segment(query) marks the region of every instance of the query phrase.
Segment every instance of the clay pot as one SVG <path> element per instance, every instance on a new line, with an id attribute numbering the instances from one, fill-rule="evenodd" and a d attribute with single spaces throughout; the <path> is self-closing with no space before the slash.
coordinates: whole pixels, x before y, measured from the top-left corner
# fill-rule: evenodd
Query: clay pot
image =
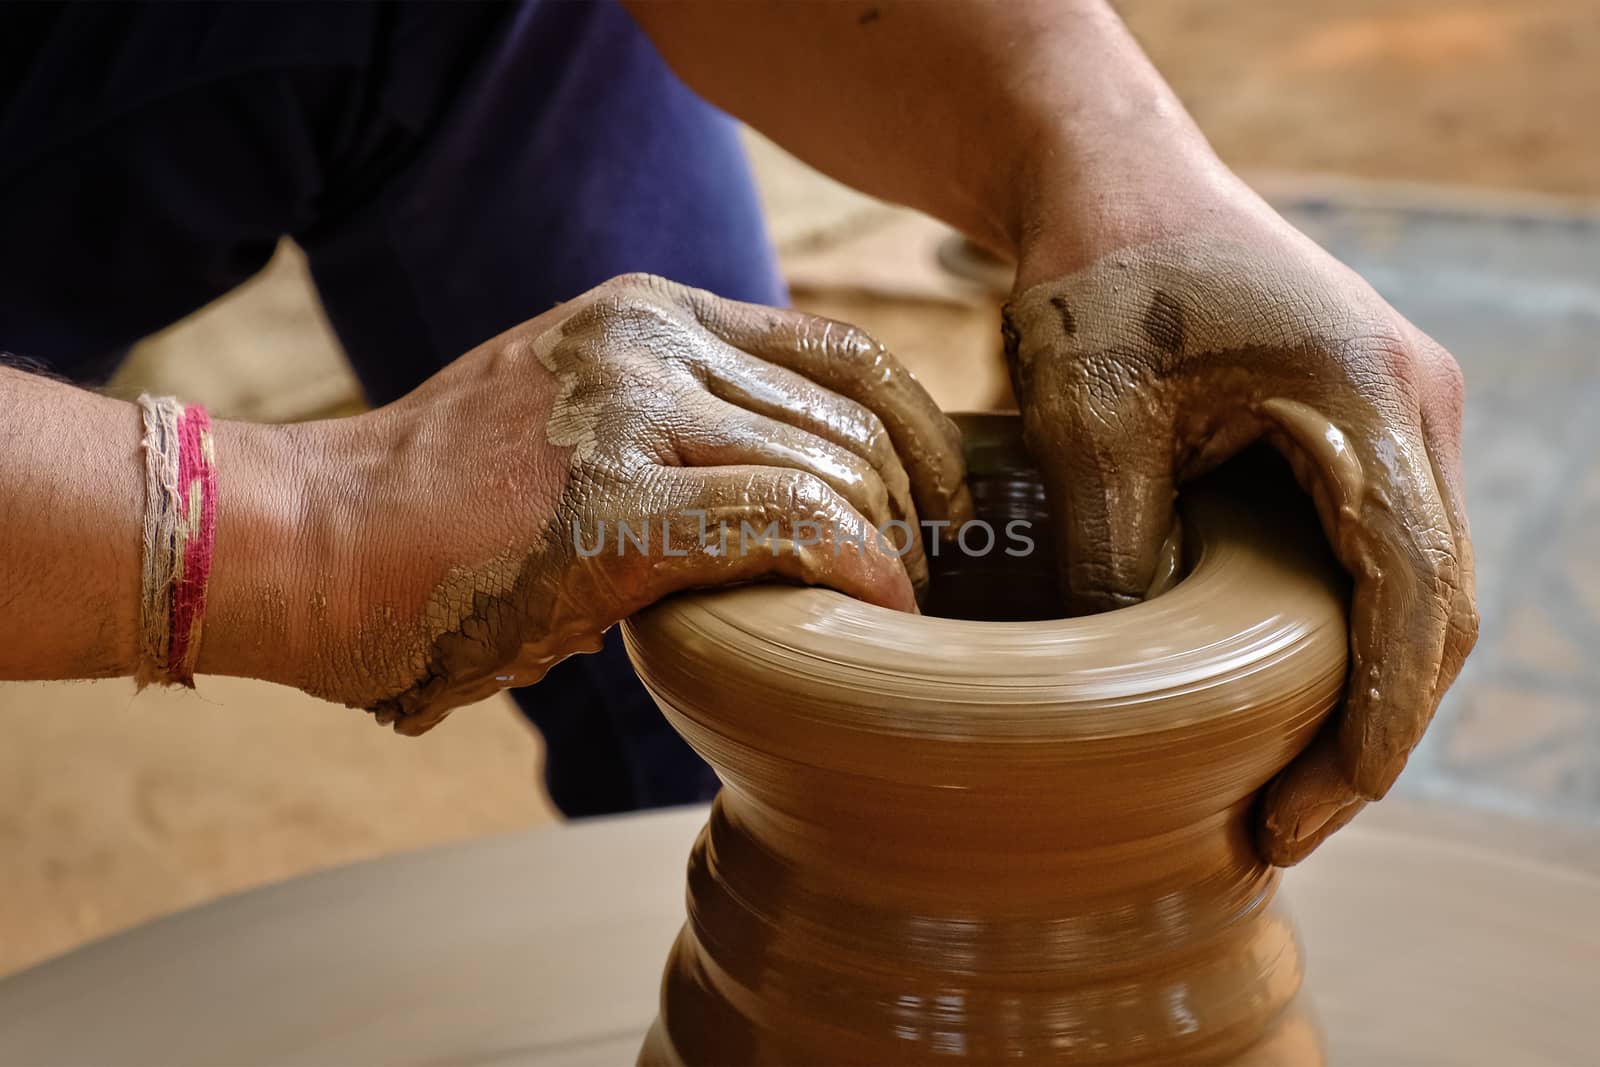
<path id="1" fill-rule="evenodd" d="M 978 512 L 1001 532 L 1012 518 L 1033 521 L 1034 555 L 959 559 L 940 553 L 928 615 L 902 615 L 823 590 L 764 586 L 672 598 L 628 622 L 624 636 L 638 673 L 675 727 L 717 770 L 724 784 L 688 864 L 688 919 L 666 965 L 660 1015 L 640 1054 L 640 1064 L 998 1063 L 1101 1064 L 1228 1062 L 1314 1064 L 1322 1061 L 1317 1031 L 1301 1005 L 1302 951 L 1291 923 L 1274 899 L 1279 877 L 1251 849 L 1249 813 L 1257 792 L 1308 743 L 1337 699 L 1346 668 L 1344 585 L 1293 485 L 1252 474 L 1214 479 L 1183 495 L 1187 574 L 1161 598 L 1096 617 L 1054 619 L 1055 587 L 1038 481 L 1028 465 L 1014 416 L 962 418 Z M 931 617 L 941 611 L 986 619 Z"/>

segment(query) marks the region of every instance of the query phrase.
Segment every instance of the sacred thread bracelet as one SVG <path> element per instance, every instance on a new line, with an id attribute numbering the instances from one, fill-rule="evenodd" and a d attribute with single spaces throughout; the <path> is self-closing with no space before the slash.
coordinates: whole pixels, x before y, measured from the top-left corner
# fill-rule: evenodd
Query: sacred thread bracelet
<path id="1" fill-rule="evenodd" d="M 135 679 L 140 688 L 152 682 L 192 687 L 205 613 L 206 594 L 213 556 L 217 483 L 215 455 L 209 418 L 203 406 L 183 406 L 174 398 L 142 395 L 137 399 L 142 417 L 145 466 L 145 498 L 141 579 L 140 654 Z"/>

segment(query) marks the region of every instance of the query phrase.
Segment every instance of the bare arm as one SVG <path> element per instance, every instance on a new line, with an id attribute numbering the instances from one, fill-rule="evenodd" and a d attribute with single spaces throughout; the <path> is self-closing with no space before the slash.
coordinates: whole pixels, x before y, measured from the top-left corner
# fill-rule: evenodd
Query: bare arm
<path id="1" fill-rule="evenodd" d="M 1228 176 L 1186 111 L 1103 0 L 908 0 L 857 0 L 835 3 L 800 0 L 628 0 L 627 7 L 673 67 L 693 88 L 827 173 L 861 190 L 926 211 L 1024 264 L 1023 285 L 1087 264 L 1115 229 L 1120 240 L 1133 241 L 1182 207 L 1171 202 L 1172 181 L 1160 183 L 1168 195 L 1156 196 L 1143 171 L 1182 175 L 1182 184 L 1225 181 Z"/>
<path id="2" fill-rule="evenodd" d="M 597 650 L 604 629 L 673 591 L 774 577 L 825 585 L 885 606 L 910 611 L 928 572 L 919 540 L 893 546 L 873 531 L 970 517 L 957 434 L 929 397 L 882 347 L 857 329 L 795 312 L 736 303 L 649 276 L 622 276 L 478 346 L 393 405 L 352 418 L 285 426 L 213 422 L 217 477 L 215 550 L 197 671 L 258 677 L 371 711 L 403 733 L 422 733 L 452 709 L 511 685 L 530 685 L 567 654 Z M 9 369 L 0 373 L 0 679 L 88 678 L 132 674 L 138 653 L 144 475 L 137 407 Z M 773 532 L 775 546 L 743 543 L 745 526 Z"/>
<path id="3" fill-rule="evenodd" d="M 138 449 L 139 417 L 134 407 L 14 370 L 0 368 L 0 471 L 0 515 L 4 515 L 0 575 L 0 678 L 63 678 L 112 676 L 132 672 L 136 651 L 142 470 Z"/>
<path id="4" fill-rule="evenodd" d="M 139 413 L 134 405 L 21 371 L 0 366 L 0 666 L 0 679 L 63 679 L 131 675 L 137 656 L 144 474 Z M 230 468 L 217 519 L 217 563 L 212 575 L 201 669 L 209 673 L 242 674 L 293 682 L 280 668 L 294 659 L 267 639 L 286 640 L 289 633 L 266 634 L 256 625 L 259 606 L 252 592 L 270 584 L 282 588 L 296 577 L 283 548 L 295 543 L 295 465 L 285 449 L 290 434 L 276 428 L 219 422 L 216 441 Z"/>

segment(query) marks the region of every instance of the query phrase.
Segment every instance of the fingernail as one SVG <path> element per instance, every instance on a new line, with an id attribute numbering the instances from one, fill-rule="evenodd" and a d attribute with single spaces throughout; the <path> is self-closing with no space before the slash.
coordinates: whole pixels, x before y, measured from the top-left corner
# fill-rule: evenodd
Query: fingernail
<path id="1" fill-rule="evenodd" d="M 1312 838 L 1318 833 L 1340 812 L 1348 805 L 1336 803 L 1322 803 L 1313 805 L 1296 815 L 1290 840 L 1297 844 Z"/>
<path id="2" fill-rule="evenodd" d="M 1340 827 L 1367 803 L 1359 798 L 1341 803 L 1325 803 L 1312 806 L 1296 820 L 1293 843 L 1298 845 L 1315 839 L 1320 835 Z"/>

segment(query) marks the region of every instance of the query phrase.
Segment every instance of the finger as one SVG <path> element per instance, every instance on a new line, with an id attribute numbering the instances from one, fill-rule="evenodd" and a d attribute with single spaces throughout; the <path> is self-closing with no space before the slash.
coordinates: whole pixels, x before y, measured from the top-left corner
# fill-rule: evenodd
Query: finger
<path id="1" fill-rule="evenodd" d="M 697 419 L 694 429 L 678 433 L 672 443 L 685 466 L 712 467 L 756 465 L 805 471 L 821 479 L 879 532 L 885 533 L 902 552 L 901 560 L 915 589 L 920 592 L 928 585 L 928 570 L 921 543 L 914 526 L 896 523 L 889 493 L 876 469 L 866 460 L 843 447 L 807 431 L 710 397 L 711 409 L 704 420 Z"/>
<path id="2" fill-rule="evenodd" d="M 1423 391 L 1421 400 L 1422 432 L 1456 549 L 1458 580 L 1449 609 L 1449 620 L 1441 666 L 1434 693 L 1435 708 L 1459 673 L 1477 638 L 1479 619 L 1475 601 L 1475 563 L 1466 511 L 1462 475 L 1461 428 L 1464 405 L 1464 382 L 1460 368 L 1447 351 L 1417 330 L 1414 343 L 1422 369 Z"/>
<path id="3" fill-rule="evenodd" d="M 965 469 L 959 432 L 910 373 L 882 344 L 854 326 L 795 311 L 723 300 L 696 291 L 696 312 L 704 326 L 729 344 L 803 376 L 870 409 L 882 421 L 909 477 L 917 509 L 924 518 L 952 523 L 941 532 L 948 540 L 959 526 L 972 518 L 972 502 L 965 483 Z"/>
<path id="4" fill-rule="evenodd" d="M 866 519 L 822 479 L 808 471 L 775 469 L 769 466 L 741 465 L 722 467 L 681 467 L 661 473 L 668 503 L 655 521 L 671 525 L 671 544 L 685 546 L 670 558 L 651 557 L 642 574 L 612 578 L 609 585 L 631 590 L 629 613 L 673 592 L 689 588 L 718 586 L 774 576 L 808 584 L 827 586 L 864 601 L 897 610 L 916 611 L 915 597 L 904 567 Z"/>
<path id="5" fill-rule="evenodd" d="M 728 346 L 729 358 L 703 368 L 707 388 L 717 397 L 743 408 L 785 422 L 848 449 L 873 465 L 888 492 L 894 517 L 909 524 L 914 531 L 920 529 L 906 471 L 881 420 L 870 409 L 785 368 L 748 355 Z"/>
<path id="6" fill-rule="evenodd" d="M 1460 583 L 1456 547 L 1420 433 L 1397 427 L 1393 418 L 1372 413 L 1369 434 L 1348 435 L 1321 412 L 1297 401 L 1279 398 L 1263 401 L 1259 410 L 1277 427 L 1267 437 L 1285 453 L 1302 484 L 1310 487 L 1327 535 L 1341 563 L 1352 576 L 1350 672 L 1340 731 L 1342 766 L 1357 795 L 1367 799 L 1381 799 L 1397 777 L 1431 717 L 1444 653 L 1450 608 Z"/>
<path id="7" fill-rule="evenodd" d="M 1172 521 L 1171 528 L 1159 551 L 1156 564 L 1151 581 L 1145 593 L 1145 600 L 1155 597 L 1170 590 L 1182 576 L 1182 520 L 1175 516 Z"/>
<path id="8" fill-rule="evenodd" d="M 1040 467 L 1046 495 L 1058 513 L 1054 523 L 1063 577 L 1071 609 L 1079 614 L 1113 609 L 1140 601 L 1158 587 L 1177 550 L 1171 451 L 1157 443 L 1170 438 L 1152 427 L 1140 409 L 1106 411 L 1104 397 L 1089 400 L 1077 389 L 1052 393 L 1068 399 L 1043 411 L 1037 403 L 1026 410 L 1024 426 L 1027 448 Z"/>
<path id="9" fill-rule="evenodd" d="M 1300 862 L 1332 834 L 1352 820 L 1367 803 L 1356 792 L 1344 773 L 1337 722 L 1328 722 L 1311 746 L 1265 790 L 1256 836 L 1257 851 L 1265 861 L 1281 868 Z"/>

